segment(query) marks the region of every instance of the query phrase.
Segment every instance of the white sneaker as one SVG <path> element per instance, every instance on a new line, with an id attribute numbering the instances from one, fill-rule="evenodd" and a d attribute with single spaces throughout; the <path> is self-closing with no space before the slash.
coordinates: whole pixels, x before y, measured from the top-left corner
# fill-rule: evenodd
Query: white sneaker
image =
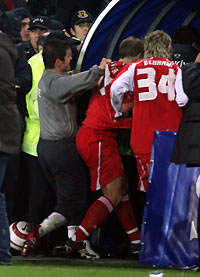
<path id="1" fill-rule="evenodd" d="M 99 253 L 98 255 L 92 248 L 91 249 L 90 242 L 88 240 L 84 240 L 85 246 L 85 248 L 88 252 L 90 254 L 93 256 L 94 256 L 95 259 L 100 259 Z"/>
<path id="2" fill-rule="evenodd" d="M 79 254 L 79 257 L 87 259 L 95 260 L 100 258 L 100 256 L 95 252 L 91 249 L 89 241 L 85 240 L 86 241 L 81 241 L 75 242 L 77 241 L 72 241 L 70 238 L 65 244 L 65 248 L 67 253 L 75 254 Z"/>

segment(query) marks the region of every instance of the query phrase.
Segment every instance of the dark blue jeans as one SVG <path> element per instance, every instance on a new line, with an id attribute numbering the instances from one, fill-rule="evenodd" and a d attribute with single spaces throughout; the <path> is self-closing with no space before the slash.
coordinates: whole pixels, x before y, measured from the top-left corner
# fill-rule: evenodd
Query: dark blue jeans
<path id="1" fill-rule="evenodd" d="M 6 204 L 4 195 L 0 192 L 0 260 L 0 264 L 11 264 L 10 244 L 10 239 L 9 226 L 7 217 Z M 0 153 L 0 191 L 1 191 L 2 184 L 5 172 L 8 157 Z"/>

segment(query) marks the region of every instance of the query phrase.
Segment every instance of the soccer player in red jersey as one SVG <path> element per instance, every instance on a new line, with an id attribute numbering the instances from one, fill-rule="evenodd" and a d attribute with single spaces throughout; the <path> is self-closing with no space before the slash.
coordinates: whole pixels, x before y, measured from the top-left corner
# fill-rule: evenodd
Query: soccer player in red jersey
<path id="1" fill-rule="evenodd" d="M 171 55 L 171 38 L 163 31 L 158 30 L 146 35 L 144 39 L 144 59 L 132 64 L 117 78 L 113 82 L 111 86 L 111 103 L 116 112 L 116 117 L 121 115 L 121 109 L 123 97 L 126 93 L 131 91 L 134 96 L 133 115 L 131 135 L 131 139 L 130 143 L 137 161 L 137 164 L 139 176 L 139 188 L 145 192 L 147 189 L 149 164 L 154 132 L 155 130 L 166 131 L 177 131 L 179 126 L 182 114 L 181 107 L 189 100 L 182 89 L 182 81 L 181 68 L 174 63 L 169 59 Z"/>
<path id="2" fill-rule="evenodd" d="M 73 249 L 81 241 L 86 240 L 90 233 L 106 219 L 114 209 L 122 225 L 130 239 L 131 243 L 131 249 L 133 253 L 138 251 L 140 240 L 140 232 L 137 227 L 132 207 L 127 192 L 127 183 L 124 172 L 116 138 L 118 133 L 118 129 L 131 127 L 131 118 L 120 117 L 115 120 L 115 112 L 110 103 L 110 83 L 124 67 L 126 64 L 134 62 L 141 58 L 143 54 L 143 44 L 141 40 L 130 37 L 120 43 L 119 56 L 119 61 L 111 62 L 107 67 L 105 73 L 105 77 L 99 79 L 99 84 L 94 90 L 90 100 L 88 109 L 86 113 L 86 117 L 77 135 L 76 142 L 77 148 L 79 153 L 89 168 L 91 177 L 91 189 L 94 191 L 101 189 L 103 194 L 100 198 L 95 201 L 89 208 L 73 239 L 66 244 Z M 124 113 L 132 104 L 132 94 L 127 93 L 123 105 Z"/>

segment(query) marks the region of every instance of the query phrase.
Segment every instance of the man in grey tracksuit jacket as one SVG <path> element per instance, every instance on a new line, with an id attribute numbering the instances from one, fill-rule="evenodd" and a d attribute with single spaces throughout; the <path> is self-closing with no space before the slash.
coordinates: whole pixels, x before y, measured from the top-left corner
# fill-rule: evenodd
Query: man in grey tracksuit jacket
<path id="1" fill-rule="evenodd" d="M 39 112 L 40 120 L 40 138 L 47 140 L 56 140 L 64 138 L 75 138 L 78 128 L 76 118 L 76 108 L 75 101 L 74 97 L 78 92 L 91 89 L 95 86 L 99 77 L 104 74 L 104 71 L 99 68 L 100 67 L 96 65 L 87 71 L 72 75 L 63 75 L 47 70 L 45 70 L 38 87 L 39 87 L 38 92 Z"/>
<path id="2" fill-rule="evenodd" d="M 40 138 L 37 149 L 39 161 L 46 177 L 56 193 L 57 199 L 57 203 L 53 213 L 47 218 L 34 230 L 33 234 L 28 236 L 28 243 L 32 248 L 34 243 L 32 237 L 36 238 L 36 242 L 44 235 L 57 228 L 67 223 L 68 227 L 72 227 L 74 233 L 77 227 L 80 223 L 89 205 L 88 197 L 89 185 L 87 171 L 83 162 L 76 149 L 75 139 L 78 128 L 76 120 L 76 109 L 74 96 L 81 92 L 91 89 L 97 84 L 97 80 L 104 74 L 105 65 L 111 60 L 106 59 L 102 59 L 100 65 L 95 65 L 87 71 L 71 75 L 66 75 L 65 71 L 70 69 L 70 62 L 72 55 L 70 44 L 72 39 L 65 43 L 54 39 L 47 42 L 44 47 L 43 52 L 43 57 L 45 66 L 45 70 L 39 83 L 38 88 L 38 97 L 40 124 Z M 100 257 L 95 252 L 89 253 L 91 249 L 86 249 L 88 244 L 82 244 L 79 253 L 81 257 L 94 258 Z M 65 50 L 63 56 L 59 53 L 62 46 Z"/>

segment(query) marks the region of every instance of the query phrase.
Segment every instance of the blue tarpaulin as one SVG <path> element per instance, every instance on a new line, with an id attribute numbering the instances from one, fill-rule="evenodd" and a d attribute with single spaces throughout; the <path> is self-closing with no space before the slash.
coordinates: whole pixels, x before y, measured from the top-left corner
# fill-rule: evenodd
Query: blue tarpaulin
<path id="1" fill-rule="evenodd" d="M 200 168 L 196 167 L 192 167 L 188 168 L 184 165 L 176 165 L 170 162 L 170 158 L 176 136 L 176 132 L 166 132 L 156 131 L 154 134 L 154 140 L 152 150 L 147 197 L 144 213 L 142 228 L 141 248 L 139 261 L 143 264 L 148 265 L 155 265 L 163 267 L 175 267 L 182 268 L 194 266 L 197 262 L 198 258 L 197 221 L 197 215 L 200 190 Z"/>
<path id="2" fill-rule="evenodd" d="M 95 64 L 99 63 L 102 57 L 106 57 L 114 60 L 118 59 L 118 51 L 120 42 L 127 37 L 133 35 L 136 37 L 140 38 L 144 37 L 147 33 L 158 29 L 163 30 L 171 36 L 181 25 L 188 25 L 197 29 L 200 30 L 200 5 L 199 0 L 192 0 L 188 1 L 178 0 L 112 0 L 98 16 L 91 27 L 82 46 L 78 61 L 78 69 L 84 70 L 88 69 Z"/>

